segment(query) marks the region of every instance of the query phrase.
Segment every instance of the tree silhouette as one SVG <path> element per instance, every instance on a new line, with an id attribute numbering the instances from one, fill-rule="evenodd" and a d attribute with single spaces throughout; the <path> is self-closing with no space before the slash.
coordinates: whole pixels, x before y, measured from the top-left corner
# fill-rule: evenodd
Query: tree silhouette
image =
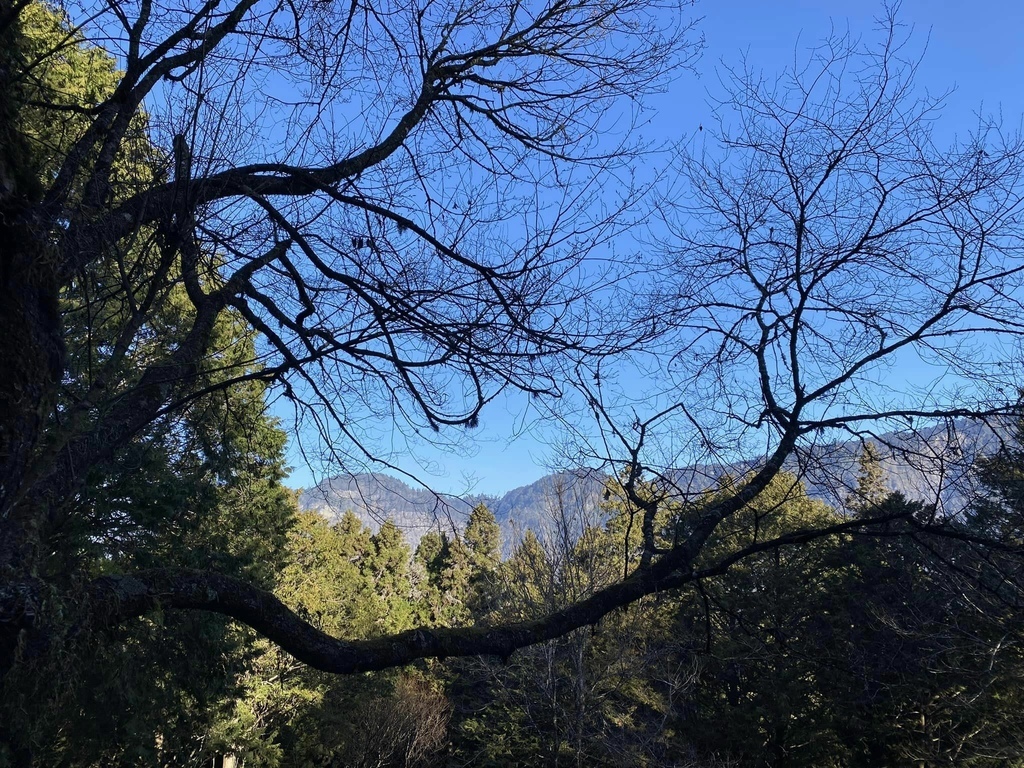
<path id="1" fill-rule="evenodd" d="M 984 345 L 1020 335 L 1022 145 L 989 124 L 954 149 L 937 148 L 928 129 L 939 105 L 913 94 L 913 67 L 891 14 L 876 49 L 834 37 L 778 84 L 736 72 L 719 128 L 699 131 L 724 154 L 682 153 L 678 166 L 687 196 L 662 201 L 673 233 L 650 285 L 634 285 L 646 313 L 596 313 L 610 278 L 580 264 L 623 225 L 619 214 L 636 199 L 627 185 L 620 203 L 603 194 L 637 156 L 629 141 L 600 143 L 601 128 L 629 123 L 629 104 L 651 90 L 688 52 L 683 5 L 625 0 L 419 3 L 377 6 L 304 0 L 295 2 L 97 3 L 40 46 L 27 33 L 29 0 L 0 0 L 0 274 L 0 672 L 41 652 L 65 634 L 102 630 L 159 610 L 212 610 L 244 623 L 309 665 L 338 674 L 380 669 L 427 657 L 497 655 L 567 634 L 647 595 L 713 578 L 751 555 L 853 530 L 943 535 L 951 531 L 937 512 L 918 506 L 742 542 L 724 550 L 706 546 L 793 461 L 814 457 L 828 434 L 867 435 L 896 423 L 999 413 L 958 391 L 898 389 L 884 373 L 907 355 L 920 355 L 980 385 L 1007 385 L 1004 370 L 989 364 Z M 303 621 L 268 592 L 216 570 L 159 567 L 99 575 L 53 567 L 63 525 L 77 517 L 88 476 L 109 465 L 155 422 L 174 423 L 194 400 L 253 379 L 280 385 L 321 429 L 341 463 L 373 455 L 372 434 L 383 423 L 416 432 L 475 425 L 481 408 L 505 386 L 540 395 L 561 392 L 564 361 L 579 362 L 586 407 L 604 427 L 602 443 L 581 458 L 613 467 L 642 532 L 638 565 L 617 581 L 537 618 L 486 627 L 415 629 L 369 640 L 339 641 Z M 757 449 L 750 471 L 662 540 L 655 525 L 663 501 L 689 492 L 651 450 L 715 463 L 728 446 Z M 666 406 L 618 398 L 599 367 L 604 355 L 638 342 L 667 362 Z M 116 84 L 69 95 L 50 77 L 66 53 L 101 45 L 118 61 Z M 234 312 L 253 335 L 253 358 L 237 362 L 216 345 L 218 322 Z M 67 124 L 57 152 L 39 150 L 39 125 Z M 161 311 L 180 298 L 174 334 Z"/>

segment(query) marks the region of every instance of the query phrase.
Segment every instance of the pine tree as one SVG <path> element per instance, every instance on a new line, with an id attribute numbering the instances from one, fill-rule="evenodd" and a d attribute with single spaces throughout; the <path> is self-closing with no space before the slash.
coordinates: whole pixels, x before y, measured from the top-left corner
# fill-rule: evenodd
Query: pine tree
<path id="1" fill-rule="evenodd" d="M 856 486 L 850 495 L 845 499 L 845 506 L 852 513 L 858 515 L 865 515 L 871 510 L 877 508 L 891 492 L 885 482 L 885 475 L 879 450 L 874 442 L 865 442 L 858 457 L 857 464 Z"/>
<path id="2" fill-rule="evenodd" d="M 464 534 L 464 540 L 473 556 L 474 564 L 477 568 L 488 569 L 495 569 L 500 559 L 501 535 L 500 528 L 494 515 L 485 503 L 480 503 L 471 511 Z"/>
<path id="3" fill-rule="evenodd" d="M 500 564 L 501 531 L 493 514 L 486 505 L 481 503 L 472 510 L 464 534 L 464 541 L 469 553 L 470 569 L 465 600 L 468 610 L 477 623 L 485 621 L 498 606 L 500 589 L 498 571 Z"/>
<path id="4" fill-rule="evenodd" d="M 371 538 L 371 548 L 363 562 L 363 569 L 373 589 L 373 593 L 378 601 L 376 633 L 390 634 L 411 628 L 414 616 L 414 610 L 411 600 L 412 587 L 409 574 L 410 550 L 400 529 L 388 519 Z"/>

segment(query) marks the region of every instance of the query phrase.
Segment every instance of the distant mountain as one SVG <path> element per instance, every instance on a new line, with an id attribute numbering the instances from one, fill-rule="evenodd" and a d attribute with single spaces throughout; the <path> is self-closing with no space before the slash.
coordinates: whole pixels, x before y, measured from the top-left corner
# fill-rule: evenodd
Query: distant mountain
<path id="1" fill-rule="evenodd" d="M 605 477 L 593 471 L 582 470 L 549 474 L 531 484 L 516 488 L 499 497 L 472 495 L 462 497 L 439 495 L 422 488 L 415 488 L 389 475 L 373 473 L 334 477 L 302 492 L 300 508 L 316 510 L 333 522 L 347 510 L 352 510 L 375 532 L 386 518 L 401 526 L 413 548 L 428 529 L 461 530 L 474 505 L 486 502 L 502 527 L 506 551 L 529 529 L 550 536 L 575 536 L 583 527 L 602 522 L 601 507 Z M 914 499 L 952 509 L 962 504 L 970 489 L 970 468 L 977 456 L 995 451 L 1000 439 L 990 427 L 974 422 L 961 422 L 951 431 L 938 427 L 885 434 L 874 441 L 880 452 L 884 480 L 888 487 Z M 844 442 L 823 443 L 803 450 L 788 463 L 786 469 L 801 476 L 811 494 L 837 505 L 855 488 L 862 443 L 852 440 Z M 752 467 L 752 463 L 695 466 L 675 471 L 671 478 L 680 495 L 694 496 L 710 486 L 725 473 L 740 475 Z"/>
<path id="2" fill-rule="evenodd" d="M 505 546 L 509 547 L 520 539 L 527 529 L 546 535 L 558 535 L 563 532 L 575 538 L 585 526 L 603 523 L 604 516 L 601 506 L 606 478 L 602 473 L 584 470 L 562 472 L 546 475 L 535 482 L 512 490 L 489 504 L 502 529 Z"/>
<path id="3" fill-rule="evenodd" d="M 462 530 L 473 506 L 486 502 L 501 526 L 506 547 L 520 538 L 525 530 L 546 531 L 554 526 L 555 519 L 577 531 L 583 525 L 600 521 L 598 506 L 605 479 L 593 473 L 564 472 L 548 475 L 529 485 L 514 489 L 499 497 L 481 495 L 453 496 L 437 494 L 423 488 L 415 488 L 387 474 L 367 473 L 332 478 L 302 492 L 299 502 L 300 509 L 318 511 L 331 521 L 336 521 L 350 509 L 373 531 L 377 531 L 383 521 L 389 519 L 403 529 L 409 542 L 415 547 L 424 534 L 431 529 L 449 531 Z"/>
<path id="4" fill-rule="evenodd" d="M 376 533 L 382 522 L 389 519 L 401 528 L 414 548 L 425 532 L 432 529 L 455 530 L 462 528 L 473 506 L 482 501 L 490 505 L 493 500 L 483 496 L 456 497 L 437 494 L 423 488 L 415 488 L 389 475 L 378 473 L 364 473 L 355 475 L 330 478 L 302 492 L 298 503 L 301 509 L 318 511 L 334 523 L 348 510 L 353 511 Z"/>

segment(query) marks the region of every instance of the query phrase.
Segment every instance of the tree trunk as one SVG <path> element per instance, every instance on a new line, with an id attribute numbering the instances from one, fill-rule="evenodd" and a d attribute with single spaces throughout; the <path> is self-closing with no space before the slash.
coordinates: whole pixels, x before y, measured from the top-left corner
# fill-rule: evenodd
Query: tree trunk
<path id="1" fill-rule="evenodd" d="M 33 460 L 41 444 L 45 422 L 51 413 L 64 365 L 59 316 L 59 292 L 54 261 L 40 227 L 33 226 L 31 215 L 41 196 L 41 186 L 30 161 L 27 141 L 18 128 L 17 105 L 20 86 L 17 76 L 19 51 L 18 26 L 10 0 L 0 0 L 0 92 L 5 96 L 0 102 L 0 679 L 10 667 L 19 649 L 26 647 L 26 633 L 33 626 L 41 610 L 41 590 L 37 575 L 40 538 L 49 500 L 32 489 Z"/>

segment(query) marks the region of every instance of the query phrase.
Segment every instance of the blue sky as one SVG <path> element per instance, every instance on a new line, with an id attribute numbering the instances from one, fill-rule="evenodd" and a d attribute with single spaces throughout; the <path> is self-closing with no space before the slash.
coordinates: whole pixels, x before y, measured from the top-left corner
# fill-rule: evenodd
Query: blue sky
<path id="1" fill-rule="evenodd" d="M 1024 3 L 977 0 L 970 4 L 940 0 L 905 0 L 897 16 L 914 30 L 912 48 L 924 51 L 916 85 L 936 95 L 954 87 L 937 128 L 940 137 L 967 133 L 976 122 L 975 113 L 1001 114 L 1008 129 L 1018 128 L 1024 108 Z M 854 35 L 872 36 L 873 19 L 881 13 L 882 5 L 872 2 L 812 2 L 732 0 L 705 0 L 694 7 L 695 14 L 704 17 L 696 32 L 704 36 L 706 47 L 694 73 L 680 72 L 666 94 L 647 103 L 655 112 L 645 130 L 649 139 L 669 140 L 693 133 L 698 125 L 710 123 L 709 93 L 718 92 L 717 68 L 724 64 L 736 64 L 744 53 L 749 64 L 770 77 L 792 63 L 794 54 L 821 40 L 832 27 L 849 28 Z M 401 466 L 440 491 L 457 493 L 467 491 L 498 494 L 533 481 L 548 472 L 554 453 L 548 442 L 555 437 L 524 398 L 511 394 L 493 402 L 463 450 L 437 450 L 426 445 L 414 447 L 410 456 L 399 434 L 393 440 Z M 289 484 L 306 487 L 325 475 L 322 467 L 309 466 L 293 445 L 290 462 L 295 468 Z M 388 443 L 388 428 L 384 426 L 380 434 Z"/>
<path id="2" fill-rule="evenodd" d="M 928 46 L 920 71 L 920 84 L 936 92 L 955 86 L 958 92 L 951 98 L 948 119 L 967 118 L 983 101 L 987 109 L 995 110 L 1002 102 L 1007 116 L 1020 114 L 1022 76 L 1024 72 L 1024 4 L 999 0 L 980 0 L 970 3 L 941 0 L 907 0 L 899 6 L 898 18 L 914 28 L 914 41 Z M 697 5 L 704 18 L 702 27 L 708 45 L 701 66 L 703 80 L 713 80 L 713 69 L 720 59 L 734 62 L 737 52 L 746 51 L 769 72 L 791 62 L 798 37 L 803 47 L 820 39 L 834 22 L 838 28 L 847 24 L 854 33 L 870 33 L 873 19 L 881 13 L 882 5 L 872 2 L 814 2 L 722 0 Z M 693 89 L 680 84 L 688 95 Z"/>

